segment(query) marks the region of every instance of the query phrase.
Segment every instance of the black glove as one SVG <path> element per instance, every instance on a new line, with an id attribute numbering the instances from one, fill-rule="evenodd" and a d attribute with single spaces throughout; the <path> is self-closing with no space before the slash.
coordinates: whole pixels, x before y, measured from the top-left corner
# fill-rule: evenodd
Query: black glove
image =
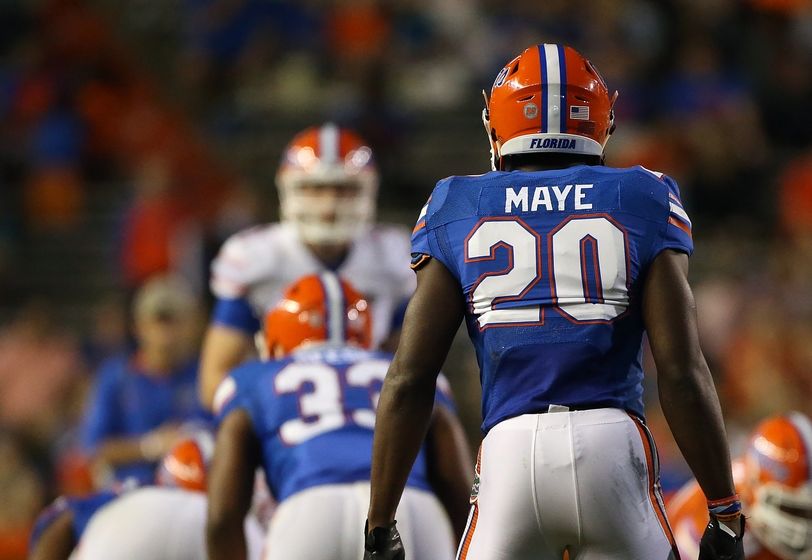
<path id="1" fill-rule="evenodd" d="M 741 515 L 741 534 L 737 537 L 731 536 L 726 530 L 721 527 L 721 523 L 712 515 L 700 542 L 700 547 L 699 560 L 744 560 L 743 539 L 745 527 L 745 518 Z"/>
<path id="2" fill-rule="evenodd" d="M 389 527 L 376 527 L 369 532 L 368 521 L 364 528 L 365 538 L 365 547 L 364 560 L 405 560 L 405 553 L 401 539 L 394 522 Z"/>

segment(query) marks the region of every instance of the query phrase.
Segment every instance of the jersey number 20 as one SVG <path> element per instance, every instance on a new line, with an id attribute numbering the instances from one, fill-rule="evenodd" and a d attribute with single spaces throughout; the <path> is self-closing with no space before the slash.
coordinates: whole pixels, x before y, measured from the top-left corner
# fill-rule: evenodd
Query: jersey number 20
<path id="1" fill-rule="evenodd" d="M 628 244 L 625 230 L 607 214 L 569 217 L 547 234 L 545 239 L 519 218 L 489 218 L 478 223 L 465 240 L 465 263 L 495 260 L 497 248 L 507 249 L 509 257 L 508 266 L 502 270 L 487 272 L 480 276 L 471 292 L 471 304 L 480 328 L 495 326 L 513 326 L 542 323 L 542 305 L 520 305 L 497 307 L 500 303 L 521 302 L 542 278 L 542 250 L 546 248 L 552 302 L 565 316 L 578 323 L 608 322 L 620 315 L 628 308 Z"/>

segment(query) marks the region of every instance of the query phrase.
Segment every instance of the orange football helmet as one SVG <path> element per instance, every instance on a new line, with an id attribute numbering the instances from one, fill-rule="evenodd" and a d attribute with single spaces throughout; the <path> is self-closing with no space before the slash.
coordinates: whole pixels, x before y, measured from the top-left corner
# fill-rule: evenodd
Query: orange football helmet
<path id="1" fill-rule="evenodd" d="M 328 123 L 318 127 L 309 128 L 296 135 L 286 148 L 276 178 L 280 199 L 282 220 L 293 224 L 305 242 L 316 244 L 346 244 L 361 234 L 374 220 L 378 181 L 378 174 L 371 148 L 353 131 Z"/>
<path id="2" fill-rule="evenodd" d="M 782 559 L 812 558 L 812 456 L 812 423 L 808 417 L 798 412 L 792 412 L 785 415 L 768 418 L 760 423 L 753 432 L 745 457 L 745 487 L 742 496 L 748 516 L 748 526 L 764 546 Z"/>
<path id="3" fill-rule="evenodd" d="M 200 431 L 193 436 L 178 443 L 165 457 L 158 468 L 156 477 L 158 485 L 170 487 L 182 488 L 187 490 L 205 492 L 207 481 L 207 473 L 214 451 L 214 440 L 212 434 L 207 431 Z"/>
<path id="4" fill-rule="evenodd" d="M 264 325 L 264 343 L 270 352 L 277 346 L 286 354 L 304 345 L 313 343 L 352 344 L 364 348 L 371 347 L 371 315 L 367 301 L 345 280 L 341 279 L 333 272 L 325 272 L 320 274 L 305 276 L 287 288 L 281 301 L 266 314 Z"/>
<path id="5" fill-rule="evenodd" d="M 606 142 L 614 129 L 613 106 L 618 94 L 610 94 L 602 77 L 589 61 L 569 46 L 550 44 L 540 44 L 528 48 L 504 67 L 497 76 L 491 90 L 490 100 L 484 92 L 486 105 L 483 111 L 483 122 L 490 141 L 492 166 L 494 170 L 503 168 L 503 157 L 516 154 L 554 152 L 602 156 Z"/>

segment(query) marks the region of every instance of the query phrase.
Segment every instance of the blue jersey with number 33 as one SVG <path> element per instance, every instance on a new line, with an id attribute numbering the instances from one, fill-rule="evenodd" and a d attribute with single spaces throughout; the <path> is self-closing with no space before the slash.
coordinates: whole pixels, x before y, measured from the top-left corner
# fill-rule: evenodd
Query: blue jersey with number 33
<path id="1" fill-rule="evenodd" d="M 641 288 L 652 260 L 665 248 L 692 253 L 691 223 L 683 208 L 676 183 L 667 176 L 638 167 L 623 169 L 582 165 L 560 170 L 533 172 L 493 172 L 478 176 L 450 177 L 439 182 L 417 221 L 412 237 L 413 267 L 417 268 L 430 257 L 441 261 L 459 282 L 468 303 L 467 326 L 477 352 L 483 391 L 483 432 L 509 417 L 545 411 L 550 403 L 579 408 L 615 407 L 643 416 L 641 350 L 644 329 L 640 304 Z"/>
<path id="2" fill-rule="evenodd" d="M 369 480 L 375 411 L 380 390 L 392 355 L 348 347 L 323 346 L 296 352 L 286 359 L 268 362 L 250 362 L 234 370 L 218 389 L 214 406 L 221 422 L 233 409 L 242 408 L 248 413 L 261 446 L 262 462 L 269 488 L 277 500 L 281 501 L 302 490 L 319 485 L 346 483 Z M 408 486 L 429 490 L 425 457 L 421 450 L 407 482 Z M 446 381 L 440 379 L 436 402 L 453 409 L 453 403 L 447 391 Z"/>

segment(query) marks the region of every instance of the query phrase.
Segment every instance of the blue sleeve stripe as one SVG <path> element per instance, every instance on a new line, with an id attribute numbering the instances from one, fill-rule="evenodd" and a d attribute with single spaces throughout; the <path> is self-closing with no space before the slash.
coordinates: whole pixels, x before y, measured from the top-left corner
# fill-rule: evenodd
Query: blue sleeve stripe
<path id="1" fill-rule="evenodd" d="M 218 299 L 212 312 L 211 323 L 228 326 L 245 332 L 252 335 L 260 329 L 260 321 L 254 314 L 248 302 L 243 298 L 236 298 L 232 299 Z"/>

